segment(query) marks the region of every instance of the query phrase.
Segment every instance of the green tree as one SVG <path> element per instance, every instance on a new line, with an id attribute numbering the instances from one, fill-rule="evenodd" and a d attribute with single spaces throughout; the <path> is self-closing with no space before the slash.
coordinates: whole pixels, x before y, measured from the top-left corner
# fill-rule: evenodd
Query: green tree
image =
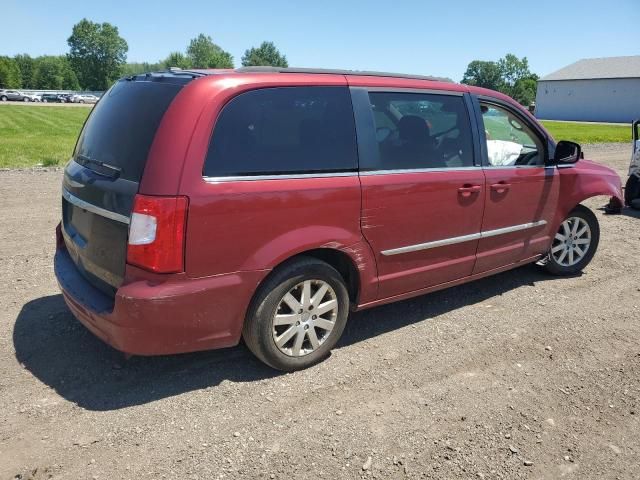
<path id="1" fill-rule="evenodd" d="M 523 105 L 528 106 L 535 101 L 537 89 L 537 82 L 538 78 L 535 74 L 529 77 L 518 79 L 515 84 L 511 89 L 511 96 L 517 101 Z"/>
<path id="2" fill-rule="evenodd" d="M 498 62 L 474 60 L 468 66 L 461 83 L 500 91 L 504 83 L 501 69 Z"/>
<path id="3" fill-rule="evenodd" d="M 126 77 L 139 74 L 161 70 L 163 69 L 162 63 L 155 63 L 144 62 L 140 63 L 126 63 L 122 68 L 122 75 Z"/>
<path id="4" fill-rule="evenodd" d="M 211 37 L 204 34 L 199 34 L 196 38 L 192 39 L 187 49 L 187 56 L 190 62 L 192 68 L 233 68 L 233 58 L 230 53 L 226 52 L 212 41 Z"/>
<path id="5" fill-rule="evenodd" d="M 35 69 L 33 76 L 33 88 L 58 90 L 62 89 L 63 78 L 61 65 L 58 57 L 50 56 L 45 56 L 37 58 Z"/>
<path id="6" fill-rule="evenodd" d="M 175 67 L 183 69 L 187 69 L 192 68 L 191 59 L 180 52 L 171 52 L 166 59 L 161 62 L 161 65 L 165 68 Z"/>
<path id="7" fill-rule="evenodd" d="M 45 56 L 35 59 L 35 67 L 33 77 L 33 88 L 41 89 L 60 90 L 79 90 L 79 82 L 66 57 L 62 56 Z"/>
<path id="8" fill-rule="evenodd" d="M 62 60 L 64 61 L 63 66 L 63 76 L 62 89 L 76 91 L 80 90 L 80 86 L 79 81 L 76 75 L 66 57 L 63 57 Z"/>
<path id="9" fill-rule="evenodd" d="M 535 100 L 538 76 L 530 71 L 527 57 L 518 58 L 515 54 L 508 54 L 496 62 L 474 60 L 469 64 L 462 80 L 464 84 L 479 86 L 499 91 L 510 96 L 527 107 Z"/>
<path id="10" fill-rule="evenodd" d="M 68 39 L 70 50 L 68 57 L 82 88 L 93 90 L 106 90 L 121 74 L 122 67 L 125 63 L 128 46 L 126 41 L 119 35 L 118 28 L 106 22 L 101 24 L 92 22 L 84 18 L 73 27 L 72 35 Z"/>
<path id="11" fill-rule="evenodd" d="M 265 66 L 288 67 L 286 56 L 282 55 L 276 47 L 273 42 L 264 41 L 259 47 L 253 47 L 245 51 L 241 61 L 243 66 Z"/>
<path id="12" fill-rule="evenodd" d="M 15 60 L 5 56 L 0 56 L 0 88 L 21 88 L 21 79 L 20 70 Z"/>
<path id="13" fill-rule="evenodd" d="M 503 81 L 506 87 L 510 89 L 514 87 L 517 82 L 521 79 L 526 78 L 531 76 L 531 73 L 529 69 L 528 61 L 526 57 L 520 59 L 513 54 L 508 54 L 503 58 L 498 61 Z"/>
<path id="14" fill-rule="evenodd" d="M 21 87 L 29 89 L 34 88 L 33 77 L 35 69 L 35 60 L 27 54 L 19 54 L 14 57 L 14 60 L 19 68 L 21 77 L 22 83 Z"/>

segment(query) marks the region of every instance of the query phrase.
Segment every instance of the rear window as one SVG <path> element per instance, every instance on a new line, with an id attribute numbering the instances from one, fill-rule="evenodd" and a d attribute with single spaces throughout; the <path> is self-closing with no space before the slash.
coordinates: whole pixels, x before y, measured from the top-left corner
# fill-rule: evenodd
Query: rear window
<path id="1" fill-rule="evenodd" d="M 159 124 L 166 110 L 181 88 L 181 84 L 159 81 L 140 81 L 120 80 L 109 90 L 103 96 L 93 109 L 79 137 L 73 158 L 79 163 L 94 170 L 108 174 L 119 170 L 119 177 L 136 182 L 140 181 L 149 151 Z"/>
<path id="2" fill-rule="evenodd" d="M 255 90 L 239 95 L 225 106 L 215 126 L 204 168 L 203 174 L 210 177 L 270 174 L 290 174 L 353 171 L 357 169 L 357 152 L 355 130 L 350 94 L 347 87 L 282 87 Z"/>

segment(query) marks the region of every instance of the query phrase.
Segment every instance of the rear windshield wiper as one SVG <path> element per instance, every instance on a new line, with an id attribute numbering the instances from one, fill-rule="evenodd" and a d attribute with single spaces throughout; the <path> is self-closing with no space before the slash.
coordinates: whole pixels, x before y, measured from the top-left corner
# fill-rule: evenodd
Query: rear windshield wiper
<path id="1" fill-rule="evenodd" d="M 113 178 L 119 178 L 122 172 L 122 168 L 98 160 L 92 159 L 84 155 L 78 154 L 77 159 L 81 160 L 81 164 L 86 167 L 89 168 L 97 174 Z M 104 171 L 97 170 L 89 167 L 93 165 L 97 166 Z"/>

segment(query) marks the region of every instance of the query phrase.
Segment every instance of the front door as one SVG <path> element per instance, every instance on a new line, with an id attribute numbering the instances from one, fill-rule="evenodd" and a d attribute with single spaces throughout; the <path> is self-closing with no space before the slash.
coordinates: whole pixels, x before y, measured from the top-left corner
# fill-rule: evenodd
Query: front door
<path id="1" fill-rule="evenodd" d="M 515 263 L 545 253 L 549 247 L 553 233 L 551 229 L 553 216 L 556 210 L 559 192 L 559 176 L 556 167 L 545 167 L 546 141 L 516 110 L 506 106 L 480 101 L 487 152 L 484 168 L 486 181 L 485 192 L 485 208 L 482 226 L 482 237 L 479 242 L 475 274 Z"/>
<path id="2" fill-rule="evenodd" d="M 353 92 L 358 129 L 362 193 L 362 232 L 376 255 L 379 278 L 379 298 L 386 298 L 469 276 L 473 269 L 481 224 L 484 201 L 484 177 L 480 162 L 475 163 L 474 140 L 464 95 L 456 92 L 429 93 L 394 91 L 365 91 L 361 89 Z"/>

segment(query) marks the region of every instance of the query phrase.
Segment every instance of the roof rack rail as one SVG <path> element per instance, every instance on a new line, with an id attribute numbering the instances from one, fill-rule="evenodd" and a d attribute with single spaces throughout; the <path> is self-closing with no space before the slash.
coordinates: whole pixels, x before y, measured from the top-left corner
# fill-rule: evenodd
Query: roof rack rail
<path id="1" fill-rule="evenodd" d="M 429 76 L 408 74 L 403 74 L 386 72 L 366 71 L 339 69 L 298 68 L 292 67 L 282 68 L 284 67 L 260 66 L 238 67 L 234 70 L 239 73 L 296 73 L 319 74 L 353 75 L 366 76 L 389 77 L 425 80 L 455 83 L 451 79 L 444 77 Z"/>
<path id="2" fill-rule="evenodd" d="M 202 76 L 206 76 L 208 72 L 195 69 L 194 70 L 188 69 L 183 69 L 179 67 L 168 67 L 167 69 L 155 72 L 149 72 L 152 73 L 170 73 L 176 75 L 183 75 Z"/>

